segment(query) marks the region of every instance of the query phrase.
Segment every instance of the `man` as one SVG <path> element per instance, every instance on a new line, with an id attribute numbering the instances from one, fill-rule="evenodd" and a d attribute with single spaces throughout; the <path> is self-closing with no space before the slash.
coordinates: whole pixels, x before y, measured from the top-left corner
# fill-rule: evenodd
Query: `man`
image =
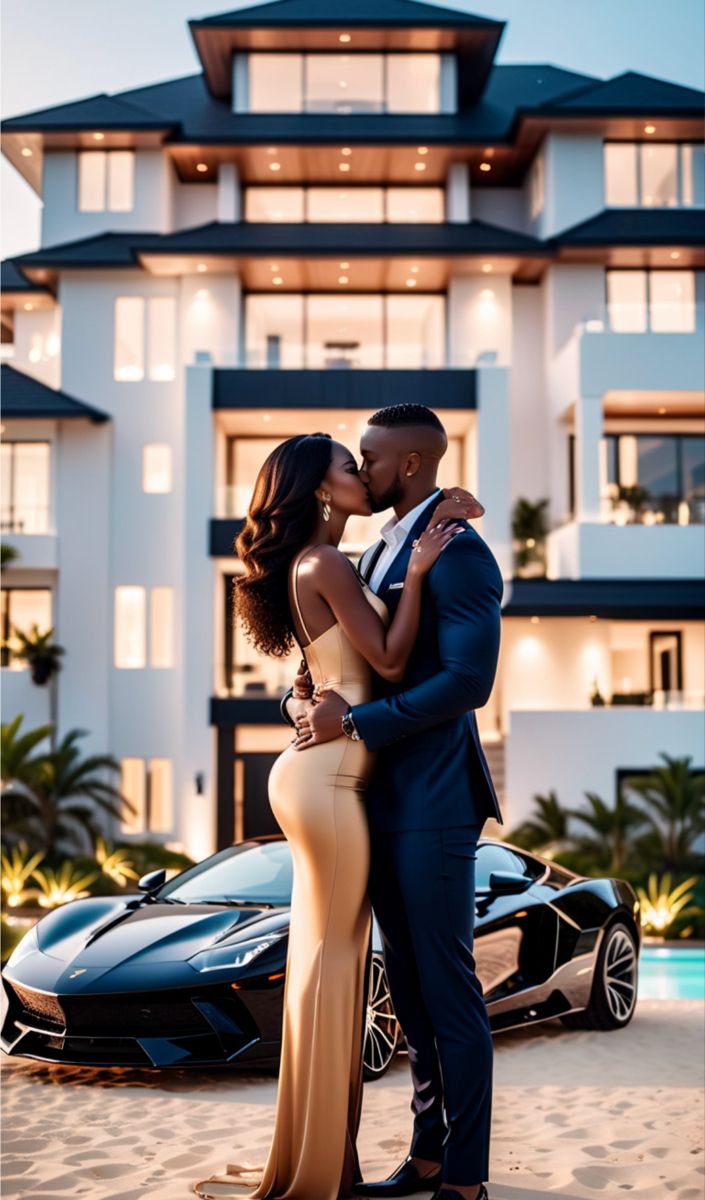
<path id="1" fill-rule="evenodd" d="M 351 708 L 333 690 L 296 713 L 297 748 L 345 735 L 362 738 L 378 756 L 367 794 L 372 850 L 370 896 L 382 935 L 391 995 L 408 1047 L 413 1083 L 414 1130 L 409 1156 L 387 1180 L 357 1185 L 361 1196 L 401 1196 L 435 1189 L 435 1200 L 489 1200 L 483 1181 L 488 1178 L 492 1083 L 492 1038 L 482 990 L 475 972 L 473 933 L 477 842 L 487 815 L 503 821 L 479 738 L 474 710 L 488 702 L 495 675 L 499 650 L 502 577 L 494 556 L 477 532 L 464 522 L 465 531 L 452 539 L 430 571 L 424 591 L 419 634 L 401 684 L 376 679 L 374 700 Z M 362 477 L 376 512 L 393 506 L 395 515 L 383 528 L 381 540 L 361 557 L 360 574 L 394 614 L 411 552 L 440 497 L 435 478 L 448 441 L 440 420 L 426 407 L 409 404 L 382 409 L 370 419 L 361 438 Z"/>

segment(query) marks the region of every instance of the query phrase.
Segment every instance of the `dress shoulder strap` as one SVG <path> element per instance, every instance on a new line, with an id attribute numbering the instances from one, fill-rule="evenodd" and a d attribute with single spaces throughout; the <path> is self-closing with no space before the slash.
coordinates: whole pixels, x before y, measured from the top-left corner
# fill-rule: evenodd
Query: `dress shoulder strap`
<path id="1" fill-rule="evenodd" d="M 292 569 L 292 591 L 295 605 L 301 626 L 309 643 L 313 640 L 307 628 L 302 612 L 298 595 L 297 577 L 299 564 L 301 559 L 306 552 L 314 547 L 308 547 L 299 553 L 295 558 Z"/>

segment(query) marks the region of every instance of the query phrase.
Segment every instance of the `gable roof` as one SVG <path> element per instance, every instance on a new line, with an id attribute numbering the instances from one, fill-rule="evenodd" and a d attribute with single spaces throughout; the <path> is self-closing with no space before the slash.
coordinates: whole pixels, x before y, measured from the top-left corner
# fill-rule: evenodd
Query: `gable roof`
<path id="1" fill-rule="evenodd" d="M 255 5 L 209 17 L 195 19 L 189 22 L 190 27 L 242 28 L 296 26 L 325 26 L 375 27 L 400 25 L 405 26 L 494 28 L 503 26 L 504 22 L 478 16 L 456 9 L 426 4 L 418 0 L 355 0 L 354 6 L 347 0 L 273 0 L 269 3 Z"/>
<path id="2" fill-rule="evenodd" d="M 4 362 L 0 367 L 0 381 L 2 389 L 2 408 L 4 417 L 33 418 L 88 418 L 94 423 L 103 423 L 111 419 L 110 414 L 74 398 L 62 391 L 50 387 L 24 372 Z"/>
<path id="3" fill-rule="evenodd" d="M 702 116 L 703 108 L 703 93 L 691 88 L 635 72 L 626 72 L 611 79 L 595 82 L 556 102 L 552 107 L 573 113 L 600 114 L 641 113 L 652 115 L 662 112 L 672 113 L 686 111 Z"/>
<path id="4" fill-rule="evenodd" d="M 4 296 L 10 293 L 42 293 L 51 294 L 51 289 L 44 285 L 28 280 L 18 269 L 13 260 L 6 259 L 0 265 L 0 288 Z"/>

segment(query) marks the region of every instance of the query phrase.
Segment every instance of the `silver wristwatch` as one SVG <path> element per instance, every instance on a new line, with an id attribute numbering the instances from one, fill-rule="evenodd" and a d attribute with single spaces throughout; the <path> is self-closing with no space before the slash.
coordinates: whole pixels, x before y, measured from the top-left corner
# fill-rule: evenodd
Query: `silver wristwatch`
<path id="1" fill-rule="evenodd" d="M 353 719 L 350 707 L 347 712 L 343 715 L 341 722 L 341 729 L 344 734 L 353 740 L 361 740 L 361 736 L 356 727 Z"/>

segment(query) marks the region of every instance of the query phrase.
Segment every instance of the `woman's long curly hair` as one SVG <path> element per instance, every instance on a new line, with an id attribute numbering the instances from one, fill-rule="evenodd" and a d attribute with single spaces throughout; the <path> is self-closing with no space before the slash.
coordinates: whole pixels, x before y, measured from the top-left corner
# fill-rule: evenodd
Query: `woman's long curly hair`
<path id="1" fill-rule="evenodd" d="M 236 577 L 233 590 L 234 617 L 242 622 L 247 638 L 261 653 L 276 657 L 283 657 L 293 648 L 295 636 L 288 595 L 288 570 L 296 554 L 312 536 L 317 524 L 319 512 L 315 492 L 330 468 L 333 452 L 333 443 L 329 434 L 317 433 L 288 438 L 267 457 L 258 474 L 245 526 L 236 540 L 236 551 L 245 568 L 244 575 Z"/>

